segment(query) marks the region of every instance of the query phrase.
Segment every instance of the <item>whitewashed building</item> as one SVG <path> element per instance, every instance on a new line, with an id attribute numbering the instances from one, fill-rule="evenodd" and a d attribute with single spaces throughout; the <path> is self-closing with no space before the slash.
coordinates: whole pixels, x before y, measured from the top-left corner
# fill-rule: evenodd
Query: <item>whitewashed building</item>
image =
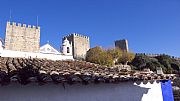
<path id="1" fill-rule="evenodd" d="M 3 43 L 0 39 L 0 56 L 3 57 L 10 57 L 25 58 L 40 58 L 54 60 L 73 60 L 72 49 L 72 45 L 68 40 L 64 40 L 64 42 L 62 44 L 62 52 L 57 51 L 56 49 L 52 47 L 49 43 L 46 44 L 41 47 L 40 48 L 39 52 L 27 52 L 19 51 L 7 50 L 3 48 Z"/>
<path id="2" fill-rule="evenodd" d="M 136 72 L 132 74 L 131 72 L 120 72 L 115 68 L 110 68 L 82 61 L 56 61 L 33 59 L 18 58 L 14 59 L 10 58 L 0 57 L 0 85 L 4 85 L 0 87 L 0 101 L 174 101 L 173 97 L 171 81 L 175 77 L 171 75 L 158 75 L 146 72 L 142 73 Z"/>
<path id="3" fill-rule="evenodd" d="M 161 84 L 162 86 L 161 82 L 157 83 L 158 82 L 143 84 L 143 82 L 142 81 L 139 85 L 135 83 L 131 82 L 121 82 L 123 83 L 115 84 L 93 84 L 85 85 L 79 84 L 71 85 L 65 84 L 64 86 L 60 84 L 56 85 L 52 83 L 40 86 L 38 84 L 34 84 L 22 85 L 16 83 L 12 83 L 9 85 L 0 87 L 0 97 L 1 101 L 173 101 L 172 91 L 170 90 L 166 90 L 170 88 L 165 87 L 165 89 L 162 89 Z M 162 91 L 165 90 L 167 91 Z M 165 94 L 162 93 L 164 92 Z"/>

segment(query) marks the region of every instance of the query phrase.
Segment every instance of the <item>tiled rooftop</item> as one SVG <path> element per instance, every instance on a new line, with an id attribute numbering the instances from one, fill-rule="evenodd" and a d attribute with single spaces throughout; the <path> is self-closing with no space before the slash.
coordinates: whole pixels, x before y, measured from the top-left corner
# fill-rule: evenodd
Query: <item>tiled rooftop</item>
<path id="1" fill-rule="evenodd" d="M 128 81 L 138 81 L 159 80 L 174 79 L 174 75 L 168 75 L 166 74 L 162 75 L 158 75 L 154 73 L 150 73 L 146 71 L 141 71 L 129 70 L 131 71 L 125 70 L 121 70 L 117 67 L 112 67 L 100 66 L 100 65 L 87 62 L 83 61 L 54 61 L 43 59 L 35 59 L 15 58 L 10 58 L 0 57 L 0 83 L 3 85 L 8 84 L 11 82 L 18 82 L 25 85 L 31 82 L 38 82 L 39 84 L 43 84 L 48 82 L 61 83 L 66 83 L 70 84 L 79 83 L 85 84 L 92 83 L 116 83 Z"/>

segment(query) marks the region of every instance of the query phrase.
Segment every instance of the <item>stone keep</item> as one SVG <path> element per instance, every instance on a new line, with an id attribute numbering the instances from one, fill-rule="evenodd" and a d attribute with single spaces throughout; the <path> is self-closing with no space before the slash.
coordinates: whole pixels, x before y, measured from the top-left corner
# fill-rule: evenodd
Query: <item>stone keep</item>
<path id="1" fill-rule="evenodd" d="M 17 25 L 14 21 L 12 24 L 9 22 L 7 22 L 6 28 L 5 45 L 5 49 L 8 50 L 18 51 L 31 52 L 39 52 L 40 44 L 40 27 L 33 26 L 24 24 L 22 26 L 19 22 Z"/>
<path id="2" fill-rule="evenodd" d="M 68 41 L 71 42 L 72 42 L 72 50 L 74 59 L 85 59 L 87 51 L 90 49 L 90 42 L 89 37 L 85 36 L 75 33 L 69 35 L 64 37 L 63 40 L 65 40 L 67 38 Z"/>
<path id="3" fill-rule="evenodd" d="M 129 51 L 128 46 L 128 40 L 122 39 L 124 40 L 116 40 L 115 43 L 115 47 L 119 48 L 124 51 L 128 52 Z"/>

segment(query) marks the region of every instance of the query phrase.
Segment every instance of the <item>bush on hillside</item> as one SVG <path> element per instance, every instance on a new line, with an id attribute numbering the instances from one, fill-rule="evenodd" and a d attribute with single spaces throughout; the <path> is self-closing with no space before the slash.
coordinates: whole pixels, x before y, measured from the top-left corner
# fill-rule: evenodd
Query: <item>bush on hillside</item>
<path id="1" fill-rule="evenodd" d="M 133 65 L 135 69 L 139 70 L 143 70 L 144 68 L 148 68 L 153 71 L 157 71 L 156 70 L 157 67 L 161 67 L 164 73 L 177 73 L 175 74 L 179 73 L 180 65 L 180 63 L 176 60 L 167 55 L 162 55 L 154 57 L 152 57 L 142 54 L 137 54 L 130 64 L 131 65 Z"/>

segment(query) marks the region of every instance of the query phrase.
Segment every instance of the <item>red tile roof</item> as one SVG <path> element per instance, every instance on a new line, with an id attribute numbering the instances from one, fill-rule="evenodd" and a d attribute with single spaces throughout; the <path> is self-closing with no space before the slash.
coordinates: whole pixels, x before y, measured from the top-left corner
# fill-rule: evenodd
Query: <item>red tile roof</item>
<path id="1" fill-rule="evenodd" d="M 10 58 L 0 57 L 0 83 L 3 84 L 7 84 L 13 81 L 17 81 L 22 84 L 27 84 L 30 82 L 37 82 L 41 84 L 48 83 L 46 82 L 65 83 L 70 83 L 68 84 L 79 83 L 85 84 L 92 83 L 116 83 L 126 81 L 139 81 L 146 80 L 144 81 L 151 80 L 159 80 L 172 79 L 175 77 L 172 75 L 159 75 L 152 73 L 143 72 L 133 70 L 129 71 L 120 70 L 116 67 L 112 67 L 100 66 L 100 65 L 87 62 L 83 61 L 54 61 L 42 59 L 35 59 L 15 58 Z"/>

